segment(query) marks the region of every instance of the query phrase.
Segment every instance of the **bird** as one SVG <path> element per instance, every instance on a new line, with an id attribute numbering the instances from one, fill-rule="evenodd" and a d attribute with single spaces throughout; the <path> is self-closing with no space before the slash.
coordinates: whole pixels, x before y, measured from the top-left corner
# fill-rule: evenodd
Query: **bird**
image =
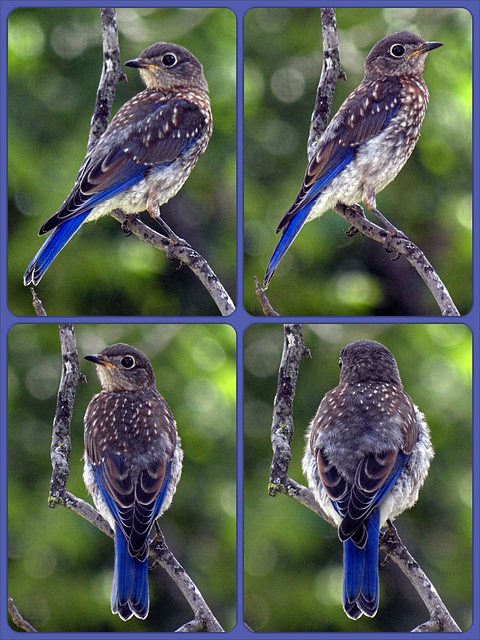
<path id="1" fill-rule="evenodd" d="M 375 44 L 365 60 L 363 81 L 345 100 L 317 142 L 307 168 L 302 186 L 294 202 L 278 224 L 277 233 L 282 232 L 282 236 L 266 269 L 264 288 L 268 285 L 280 261 L 305 223 L 319 217 L 329 209 L 335 209 L 337 203 L 347 206 L 357 205 L 360 200 L 383 222 L 390 234 L 390 240 L 393 235 L 401 235 L 377 208 L 375 196 L 394 180 L 410 156 L 418 140 L 429 97 L 428 89 L 422 77 L 428 52 L 444 45 L 439 42 L 427 42 L 417 35 L 407 31 L 400 31 L 385 37 Z"/>
<path id="2" fill-rule="evenodd" d="M 39 236 L 52 231 L 26 269 L 24 276 L 24 285 L 38 284 L 53 260 L 83 224 L 118 209 L 128 214 L 136 214 L 146 210 L 161 224 L 160 207 L 180 190 L 199 158 L 206 150 L 213 128 L 207 82 L 201 64 L 193 54 L 185 48 L 175 44 L 160 42 L 147 48 L 135 59 L 125 62 L 126 66 L 137 68 L 146 88 L 128 101 L 121 107 L 95 145 L 87 154 L 80 168 L 74 187 L 58 211 L 41 226 Z"/>
<path id="3" fill-rule="evenodd" d="M 156 519 L 169 508 L 181 475 L 183 454 L 173 415 L 167 403 L 157 390 L 153 368 L 145 354 L 135 348 L 123 343 L 117 343 L 103 349 L 96 354 L 83 356 L 94 364 L 103 390 L 93 397 L 86 410 L 84 421 L 84 482 L 98 511 L 113 529 L 115 550 L 114 571 L 111 598 L 111 610 L 124 621 L 134 616 L 141 619 L 147 618 L 149 609 L 148 570 L 149 532 Z"/>
<path id="4" fill-rule="evenodd" d="M 371 617 L 376 615 L 379 604 L 378 554 L 380 529 L 391 522 L 402 512 L 416 503 L 420 489 L 425 481 L 434 454 L 429 427 L 423 414 L 404 390 L 395 358 L 386 346 L 376 341 L 363 339 L 352 342 L 341 350 L 339 361 L 341 367 L 339 384 L 325 394 L 306 432 L 306 446 L 302 464 L 303 471 L 317 502 L 336 524 L 339 538 L 343 544 L 343 583 L 342 598 L 344 611 L 349 618 L 357 619 L 363 615 Z"/>

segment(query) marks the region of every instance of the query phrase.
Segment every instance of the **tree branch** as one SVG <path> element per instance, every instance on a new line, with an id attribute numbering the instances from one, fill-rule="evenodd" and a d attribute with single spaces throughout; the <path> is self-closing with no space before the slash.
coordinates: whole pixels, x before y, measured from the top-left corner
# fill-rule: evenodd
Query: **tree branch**
<path id="1" fill-rule="evenodd" d="M 89 139 L 87 149 L 87 153 L 94 147 L 98 139 L 104 132 L 108 126 L 117 86 L 120 81 L 128 82 L 128 78 L 122 69 L 118 37 L 118 31 L 115 8 L 101 8 L 102 41 L 103 49 L 103 61 L 102 72 L 98 87 L 94 109 L 91 120 Z"/>
<path id="2" fill-rule="evenodd" d="M 66 485 L 70 469 L 68 463 L 71 452 L 70 426 L 73 413 L 73 407 L 78 383 L 86 380 L 80 370 L 74 327 L 70 324 L 59 325 L 62 359 L 62 373 L 59 387 L 56 412 L 54 418 L 51 450 L 52 472 L 48 504 L 52 509 L 59 505 L 74 512 L 85 519 L 111 538 L 115 535 L 110 526 L 96 510 L 88 503 L 67 491 Z M 198 626 L 203 630 L 212 631 L 223 631 L 195 584 L 167 547 L 162 536 L 160 541 L 157 536 L 150 544 L 150 555 L 170 576 L 183 594 L 193 611 L 195 620 L 184 625 L 188 631 L 189 625 Z"/>
<path id="3" fill-rule="evenodd" d="M 38 632 L 28 621 L 26 621 L 23 617 L 18 610 L 12 598 L 8 595 L 8 610 L 12 619 L 12 622 L 19 628 L 25 631 L 30 632 Z"/>
<path id="4" fill-rule="evenodd" d="M 310 489 L 297 483 L 288 476 L 288 469 L 292 454 L 290 444 L 294 432 L 293 405 L 300 363 L 303 357 L 311 357 L 310 352 L 304 344 L 301 325 L 286 325 L 284 327 L 284 343 L 278 378 L 277 389 L 274 403 L 273 420 L 271 430 L 271 438 L 273 453 L 268 490 L 270 497 L 282 493 L 296 500 L 336 527 L 330 516 L 326 514 L 316 501 Z M 424 602 L 430 614 L 430 620 L 416 628 L 415 631 L 460 631 L 432 584 L 398 537 L 395 528 L 390 524 L 380 541 L 380 547 L 402 570 Z"/>
<path id="5" fill-rule="evenodd" d="M 459 316 L 460 314 L 453 301 L 447 289 L 438 275 L 421 250 L 405 236 L 391 236 L 387 231 L 368 220 L 365 216 L 362 208 L 358 204 L 348 208 L 339 202 L 335 208 L 336 212 L 347 220 L 355 228 L 347 231 L 347 235 L 354 235 L 357 229 L 363 235 L 384 245 L 390 251 L 396 251 L 396 259 L 402 254 L 422 278 L 439 306 L 442 316 Z"/>
<path id="6" fill-rule="evenodd" d="M 185 570 L 177 560 L 167 546 L 164 538 L 159 528 L 157 528 L 157 534 L 150 544 L 150 554 L 162 567 L 174 581 L 191 607 L 195 617 L 195 619 L 183 625 L 177 630 L 182 632 L 193 631 L 223 632 L 224 630 L 214 616 L 200 592 Z"/>
<path id="7" fill-rule="evenodd" d="M 189 267 L 205 287 L 223 316 L 229 316 L 235 309 L 233 302 L 218 278 L 205 259 L 186 242 L 182 240 L 178 243 L 173 241 L 169 238 L 160 234 L 142 222 L 138 216 L 125 214 L 122 210 L 116 209 L 109 214 L 122 224 L 122 228 L 134 234 L 144 242 L 153 246 L 164 252 L 171 259 L 177 259 L 183 264 Z"/>
<path id="8" fill-rule="evenodd" d="M 270 496 L 275 497 L 278 493 L 282 493 L 298 501 L 334 526 L 334 522 L 317 502 L 309 488 L 301 485 L 288 476 L 288 470 L 292 454 L 290 443 L 294 432 L 293 405 L 300 363 L 303 357 L 311 358 L 311 354 L 304 344 L 301 324 L 284 324 L 284 344 L 278 377 L 277 390 L 274 402 L 273 417 L 271 429 L 271 439 L 273 454 L 270 470 L 268 490 Z"/>
<path id="9" fill-rule="evenodd" d="M 380 539 L 380 548 L 388 554 L 387 559 L 392 558 L 409 580 L 423 601 L 430 615 L 430 620 L 418 626 L 412 631 L 419 632 L 462 632 L 450 614 L 435 588 L 424 572 L 403 544 L 394 525 L 390 523 Z"/>
<path id="10" fill-rule="evenodd" d="M 70 470 L 68 463 L 71 452 L 71 446 L 70 427 L 77 386 L 80 381 L 84 379 L 80 369 L 76 345 L 74 324 L 61 324 L 59 329 L 62 357 L 62 373 L 57 398 L 57 405 L 53 425 L 52 440 L 50 452 L 53 472 L 51 477 L 49 493 L 49 507 L 55 508 L 58 499 L 63 496 Z"/>
<path id="11" fill-rule="evenodd" d="M 310 132 L 307 144 L 307 151 L 308 159 L 311 160 L 317 143 L 327 126 L 336 85 L 339 78 L 346 80 L 346 74 L 341 70 L 335 8 L 321 8 L 322 28 L 323 56 L 323 65 L 311 120 Z"/>

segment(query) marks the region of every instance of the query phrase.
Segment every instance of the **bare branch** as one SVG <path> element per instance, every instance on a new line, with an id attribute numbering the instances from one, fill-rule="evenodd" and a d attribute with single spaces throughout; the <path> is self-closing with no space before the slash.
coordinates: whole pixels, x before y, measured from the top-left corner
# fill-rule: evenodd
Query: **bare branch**
<path id="1" fill-rule="evenodd" d="M 197 587 L 169 549 L 166 544 L 163 535 L 157 527 L 157 534 L 150 545 L 150 554 L 162 567 L 174 581 L 179 588 L 192 609 L 195 617 L 194 621 L 182 625 L 177 631 L 191 631 L 195 630 L 199 631 L 220 632 L 224 631 L 214 616 Z"/>
<path id="2" fill-rule="evenodd" d="M 30 289 L 32 296 L 32 304 L 34 308 L 36 315 L 41 317 L 42 316 L 46 316 L 48 315 L 43 306 L 43 304 L 36 291 L 34 287 L 32 286 L 31 285 Z"/>
<path id="3" fill-rule="evenodd" d="M 336 23 L 336 12 L 334 8 L 321 8 L 322 24 L 323 62 L 322 71 L 317 91 L 314 109 L 312 114 L 310 132 L 307 144 L 307 152 L 309 161 L 312 157 L 318 140 L 327 126 L 336 84 L 339 78 L 346 79 L 345 73 L 341 70 L 338 43 L 338 37 Z"/>
<path id="4" fill-rule="evenodd" d="M 12 619 L 12 622 L 19 628 L 25 631 L 30 632 L 38 632 L 28 621 L 27 622 L 19 612 L 12 598 L 8 595 L 8 610 Z"/>
<path id="5" fill-rule="evenodd" d="M 261 285 L 257 277 L 254 275 L 255 287 L 255 291 L 261 305 L 263 312 L 265 316 L 279 316 L 280 314 L 275 311 L 268 298 L 264 288 Z"/>
<path id="6" fill-rule="evenodd" d="M 388 527 L 380 539 L 380 548 L 388 554 L 388 558 L 392 558 L 412 584 L 428 609 L 430 620 L 412 630 L 422 632 L 462 632 L 450 614 L 435 588 L 424 572 L 403 544 L 394 525 L 390 522 Z"/>
<path id="7" fill-rule="evenodd" d="M 229 316 L 235 309 L 233 302 L 218 278 L 204 258 L 187 243 L 183 240 L 179 243 L 173 242 L 168 238 L 160 234 L 142 222 L 138 216 L 125 214 L 122 210 L 116 209 L 109 214 L 122 224 L 122 228 L 131 232 L 143 241 L 163 251 L 170 259 L 174 258 L 189 267 L 205 287 L 223 316 Z"/>
<path id="8" fill-rule="evenodd" d="M 117 87 L 119 81 L 127 81 L 127 77 L 124 73 L 121 66 L 117 24 L 115 8 L 101 8 L 102 37 L 103 51 L 103 65 L 91 121 L 87 152 L 90 151 L 107 128 Z"/>
<path id="9" fill-rule="evenodd" d="M 304 357 L 311 358 L 310 352 L 305 346 L 301 326 L 297 324 L 285 324 L 284 329 L 284 342 L 281 363 L 279 369 L 277 388 L 274 404 L 273 418 L 271 430 L 271 437 L 273 456 L 270 471 L 268 491 L 270 496 L 275 497 L 278 493 L 282 493 L 298 501 L 319 515 L 331 524 L 334 524 L 329 515 L 325 513 L 315 499 L 312 492 L 289 477 L 288 470 L 292 454 L 290 443 L 294 433 L 293 410 L 293 404 L 301 359 Z"/>
<path id="10" fill-rule="evenodd" d="M 348 207 L 338 202 L 335 210 L 353 226 L 354 230 L 350 229 L 346 234 L 353 235 L 356 229 L 364 235 L 388 247 L 388 249 L 396 252 L 396 257 L 403 255 L 414 268 L 424 281 L 435 299 L 440 309 L 442 316 L 459 316 L 460 314 L 453 301 L 448 291 L 436 272 L 421 250 L 405 236 L 391 236 L 387 230 L 378 226 L 367 219 L 362 209 L 359 205 Z"/>
<path id="11" fill-rule="evenodd" d="M 63 498 L 70 469 L 68 463 L 71 451 L 70 427 L 77 385 L 83 379 L 78 360 L 78 354 L 76 345 L 74 324 L 61 324 L 59 329 L 62 357 L 62 371 L 57 400 L 57 405 L 53 425 L 52 441 L 50 452 L 53 469 L 51 479 L 49 493 L 49 505 L 52 509 L 58 504 L 58 500 Z"/>

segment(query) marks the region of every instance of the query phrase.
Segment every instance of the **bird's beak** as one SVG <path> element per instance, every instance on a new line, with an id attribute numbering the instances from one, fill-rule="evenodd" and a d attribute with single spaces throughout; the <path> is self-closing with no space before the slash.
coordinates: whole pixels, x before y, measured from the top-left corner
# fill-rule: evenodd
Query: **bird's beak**
<path id="1" fill-rule="evenodd" d="M 439 42 L 426 42 L 420 47 L 414 51 L 408 56 L 409 58 L 415 55 L 426 53 L 430 51 L 439 47 L 443 46 L 443 43 Z"/>
<path id="2" fill-rule="evenodd" d="M 98 365 L 105 366 L 109 366 L 115 369 L 118 369 L 118 367 L 101 356 L 96 354 L 91 354 L 93 355 L 88 355 L 84 356 L 84 359 L 86 359 Z"/>
<path id="3" fill-rule="evenodd" d="M 124 63 L 124 66 L 128 66 L 130 67 L 143 69 L 144 68 L 149 68 L 154 67 L 156 66 L 152 64 L 145 61 L 140 58 L 136 59 L 130 60 Z"/>

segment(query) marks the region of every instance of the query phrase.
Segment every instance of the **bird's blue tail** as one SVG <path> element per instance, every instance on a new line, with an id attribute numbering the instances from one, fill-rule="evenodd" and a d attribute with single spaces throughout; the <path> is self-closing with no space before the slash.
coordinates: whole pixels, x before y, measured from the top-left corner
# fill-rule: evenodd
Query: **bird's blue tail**
<path id="1" fill-rule="evenodd" d="M 91 212 L 91 208 L 60 224 L 51 234 L 44 243 L 27 268 L 24 275 L 24 283 L 26 287 L 30 284 L 37 285 L 54 259 L 77 231 Z"/>
<path id="2" fill-rule="evenodd" d="M 368 537 L 364 548 L 360 548 L 350 538 L 344 541 L 343 605 L 345 612 L 351 619 L 357 619 L 363 614 L 372 617 L 377 613 L 379 601 L 378 552 L 379 538 L 379 510 L 377 509 L 370 515 L 365 523 L 367 530 Z"/>
<path id="3" fill-rule="evenodd" d="M 285 230 L 269 262 L 264 280 L 264 288 L 266 289 L 279 263 L 307 220 L 309 214 L 311 209 L 315 204 L 315 200 L 312 200 L 296 213 Z"/>
<path id="4" fill-rule="evenodd" d="M 128 543 L 118 525 L 115 528 L 115 554 L 114 573 L 111 598 L 111 607 L 112 613 L 118 613 L 122 620 L 127 620 L 133 616 L 143 619 L 147 617 L 149 609 L 148 574 L 148 558 L 142 561 L 131 556 L 128 550 Z"/>

